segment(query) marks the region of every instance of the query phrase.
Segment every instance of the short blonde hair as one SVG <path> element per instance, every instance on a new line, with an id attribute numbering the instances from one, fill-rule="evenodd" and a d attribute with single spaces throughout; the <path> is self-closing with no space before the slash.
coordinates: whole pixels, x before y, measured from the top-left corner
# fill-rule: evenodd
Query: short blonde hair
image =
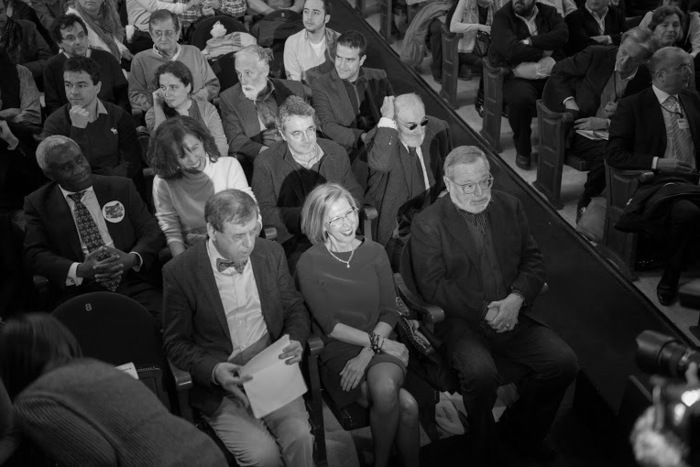
<path id="1" fill-rule="evenodd" d="M 357 203 L 348 190 L 338 184 L 330 183 L 326 183 L 316 187 L 307 197 L 302 208 L 301 217 L 301 230 L 313 245 L 323 243 L 326 239 L 325 218 L 331 205 L 341 199 L 345 199 L 354 209 L 358 209 Z"/>

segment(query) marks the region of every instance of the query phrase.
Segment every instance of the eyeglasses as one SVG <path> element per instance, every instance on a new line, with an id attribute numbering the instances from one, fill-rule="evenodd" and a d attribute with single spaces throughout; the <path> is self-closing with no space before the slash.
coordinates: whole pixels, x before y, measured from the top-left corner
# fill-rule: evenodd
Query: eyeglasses
<path id="1" fill-rule="evenodd" d="M 488 178 L 477 182 L 471 182 L 461 185 L 456 183 L 450 179 L 452 183 L 460 188 L 464 194 L 471 194 L 475 192 L 477 185 L 483 190 L 491 189 L 494 181 L 494 177 L 490 174 L 489 174 Z"/>
<path id="2" fill-rule="evenodd" d="M 316 128 L 315 126 L 311 126 L 305 130 L 301 130 L 288 133 L 292 138 L 296 140 L 301 140 L 305 134 L 307 138 L 310 138 L 316 134 Z"/>
<path id="3" fill-rule="evenodd" d="M 157 38 L 160 38 L 164 36 L 167 38 L 171 38 L 175 36 L 176 32 L 177 31 L 171 30 L 162 31 L 158 30 L 155 30 L 150 33 Z"/>
<path id="4" fill-rule="evenodd" d="M 328 225 L 335 227 L 339 227 L 344 221 L 355 222 L 357 219 L 357 209 L 353 207 L 345 213 L 345 215 L 336 217 L 327 222 Z"/>
<path id="5" fill-rule="evenodd" d="M 420 123 L 410 122 L 412 123 L 405 123 L 396 121 L 411 131 L 415 130 L 419 125 L 423 127 L 427 125 L 428 121 L 428 117 L 427 116 L 422 119 Z"/>

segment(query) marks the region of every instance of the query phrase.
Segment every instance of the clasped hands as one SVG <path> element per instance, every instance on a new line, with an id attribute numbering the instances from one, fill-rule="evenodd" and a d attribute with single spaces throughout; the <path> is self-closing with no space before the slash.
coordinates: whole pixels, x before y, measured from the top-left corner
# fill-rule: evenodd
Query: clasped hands
<path id="1" fill-rule="evenodd" d="M 374 354 L 369 348 L 363 347 L 357 356 L 349 360 L 340 373 L 341 379 L 341 389 L 344 391 L 349 391 L 357 387 L 361 381 L 366 369 Z M 409 353 L 407 347 L 402 343 L 386 338 L 385 337 L 381 349 L 382 352 L 398 358 L 406 366 L 408 365 Z"/>
<path id="2" fill-rule="evenodd" d="M 78 265 L 76 273 L 78 277 L 93 279 L 98 282 L 102 282 L 114 279 L 120 276 L 126 271 L 133 267 L 137 264 L 138 258 L 135 253 L 126 253 L 113 247 L 103 246 L 88 254 L 84 262 Z M 107 258 L 100 260 L 98 258 L 105 253 L 109 255 Z"/>
<path id="3" fill-rule="evenodd" d="M 609 121 L 607 118 L 597 117 L 588 117 L 576 119 L 574 122 L 574 128 L 577 130 L 607 130 L 609 127 Z M 574 98 L 564 101 L 565 109 L 575 112 L 579 112 L 580 110 Z"/>
<path id="4" fill-rule="evenodd" d="M 250 404 L 247 397 L 240 387 L 243 383 L 252 379 L 251 375 L 240 375 L 241 365 L 228 361 L 217 364 L 214 369 L 213 376 L 213 380 L 242 403 L 247 408 Z M 290 344 L 284 348 L 282 353 L 278 357 L 284 360 L 287 365 L 295 364 L 300 362 L 303 354 L 303 348 L 300 341 L 290 340 Z"/>
<path id="5" fill-rule="evenodd" d="M 523 303 L 522 297 L 517 294 L 511 293 L 504 299 L 491 302 L 487 306 L 487 311 L 485 316 L 485 320 L 492 329 L 498 333 L 501 333 L 513 330 L 518 321 L 518 315 Z"/>

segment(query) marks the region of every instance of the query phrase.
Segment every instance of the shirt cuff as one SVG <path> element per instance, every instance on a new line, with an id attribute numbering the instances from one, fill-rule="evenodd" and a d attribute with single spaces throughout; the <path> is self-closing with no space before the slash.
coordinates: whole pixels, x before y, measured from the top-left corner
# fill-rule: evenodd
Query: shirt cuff
<path id="1" fill-rule="evenodd" d="M 378 127 L 383 128 L 391 128 L 396 130 L 397 126 L 396 122 L 392 119 L 385 117 L 381 117 L 377 125 Z"/>
<path id="2" fill-rule="evenodd" d="M 657 166 L 657 164 L 659 157 L 653 157 L 652 164 L 652 170 L 656 170 Z"/>
<path id="3" fill-rule="evenodd" d="M 143 264 L 143 260 L 140 254 L 134 251 L 133 251 L 129 253 L 131 254 L 132 253 L 136 255 L 137 256 L 137 260 L 135 265 L 131 268 L 136 272 L 139 272 Z"/>
<path id="4" fill-rule="evenodd" d="M 570 96 L 568 97 L 562 101 L 564 105 L 565 104 L 570 100 L 574 100 L 575 98 L 572 96 Z"/>
<path id="5" fill-rule="evenodd" d="M 79 286 L 82 284 L 83 278 L 77 276 L 77 268 L 80 263 L 74 262 L 70 266 L 66 280 L 66 286 Z"/>

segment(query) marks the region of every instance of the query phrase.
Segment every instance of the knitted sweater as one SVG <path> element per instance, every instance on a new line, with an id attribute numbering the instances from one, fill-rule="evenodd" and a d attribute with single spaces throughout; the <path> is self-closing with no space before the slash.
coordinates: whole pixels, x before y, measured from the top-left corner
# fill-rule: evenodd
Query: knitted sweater
<path id="1" fill-rule="evenodd" d="M 60 465 L 90 466 L 153 467 L 200 465 L 205 466 L 227 466 L 223 455 L 211 439 L 187 421 L 169 413 L 158 398 L 144 385 L 125 373 L 99 361 L 88 359 L 79 359 L 44 374 L 22 392 L 15 400 L 15 415 L 18 428 Z"/>
<path id="2" fill-rule="evenodd" d="M 155 89 L 154 79 L 157 68 L 161 65 L 173 61 L 157 52 L 154 48 L 137 53 L 132 61 L 131 70 L 129 78 L 129 98 L 133 109 L 140 109 L 145 112 L 153 106 L 152 94 Z M 174 59 L 183 63 L 189 68 L 193 75 L 192 98 L 204 100 L 211 100 L 219 94 L 220 86 L 219 81 L 206 59 L 197 47 L 188 45 L 180 45 Z"/>
<path id="3" fill-rule="evenodd" d="M 237 159 L 230 157 L 221 157 L 215 163 L 207 162 L 203 172 L 196 174 L 184 173 L 180 179 L 165 180 L 158 176 L 154 177 L 153 188 L 153 196 L 156 214 L 159 224 L 166 237 L 168 244 L 177 241 L 185 243 L 185 238 L 188 233 L 196 233 L 201 234 L 206 232 L 206 223 L 204 217 L 204 209 L 207 199 L 212 195 L 226 189 L 234 188 L 244 191 L 253 196 L 253 192 L 249 187 L 244 173 Z"/>

